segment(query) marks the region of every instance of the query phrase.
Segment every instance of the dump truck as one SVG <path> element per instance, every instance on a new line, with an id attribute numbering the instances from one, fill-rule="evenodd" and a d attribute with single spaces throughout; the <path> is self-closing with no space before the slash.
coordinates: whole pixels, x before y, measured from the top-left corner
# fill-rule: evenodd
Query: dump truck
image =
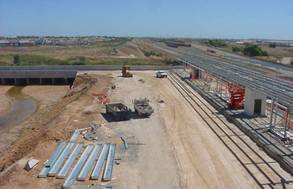
<path id="1" fill-rule="evenodd" d="M 122 77 L 133 77 L 133 74 L 129 72 L 130 68 L 131 67 L 127 65 L 123 65 L 122 70 Z"/>
<path id="2" fill-rule="evenodd" d="M 107 115 L 109 115 L 116 121 L 120 121 L 129 120 L 130 118 L 131 110 L 125 105 L 121 103 L 113 103 L 109 104 L 106 104 L 106 111 Z"/>
<path id="3" fill-rule="evenodd" d="M 142 98 L 144 99 L 135 99 L 134 102 L 134 109 L 137 115 L 141 117 L 149 117 L 154 111 L 152 107 L 150 106 L 149 101 L 147 98 Z"/>

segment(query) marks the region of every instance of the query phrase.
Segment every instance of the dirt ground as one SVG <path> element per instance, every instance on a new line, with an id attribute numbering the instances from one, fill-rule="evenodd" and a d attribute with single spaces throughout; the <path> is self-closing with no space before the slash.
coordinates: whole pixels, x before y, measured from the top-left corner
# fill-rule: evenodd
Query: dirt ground
<path id="1" fill-rule="evenodd" d="M 52 105 L 62 98 L 66 93 L 68 89 L 68 86 L 27 86 L 21 89 L 21 94 L 26 95 L 31 99 L 33 103 L 35 103 L 39 112 L 47 107 Z M 0 128 L 0 154 L 9 148 L 11 144 L 21 137 L 22 133 L 29 127 L 31 123 L 31 119 L 26 120 L 25 117 L 22 121 L 19 115 L 16 117 L 21 120 L 14 121 L 10 121 L 12 122 L 10 126 L 3 125 Z M 11 86 L 2 86 L 1 89 L 0 99 L 4 100 L 3 101 L 3 114 L 0 115 L 5 116 L 5 113 L 8 113 L 15 102 L 15 99 L 7 94 L 8 90 L 12 88 Z M 16 113 L 20 114 L 21 109 L 15 112 Z M 25 113 L 29 116 L 31 113 Z M 16 124 L 20 121 L 21 124 Z"/>
<path id="2" fill-rule="evenodd" d="M 103 124 L 98 130 L 98 143 L 110 142 L 117 144 L 116 158 L 119 163 L 114 165 L 113 180 L 103 184 L 110 185 L 114 188 L 125 189 L 173 188 L 228 189 L 242 188 L 243 189 L 258 188 L 258 186 L 233 155 L 220 141 L 204 122 L 192 109 L 167 79 L 158 79 L 154 77 L 155 72 L 151 71 L 134 72 L 134 78 L 120 78 L 120 72 L 91 72 L 91 77 L 97 79 L 89 89 L 62 106 L 57 115 L 47 122 L 33 131 L 28 132 L 29 136 L 34 135 L 42 138 L 30 149 L 28 153 L 24 153 L 5 176 L 0 176 L 0 188 L 18 189 L 23 188 L 59 188 L 65 180 L 52 178 L 37 178 L 43 163 L 49 157 L 56 145 L 56 141 L 63 139 L 69 139 L 74 129 L 87 127 L 92 122 Z M 94 94 L 107 91 L 112 102 L 121 102 L 133 109 L 133 99 L 144 97 L 149 98 L 154 111 L 150 118 L 140 119 L 134 117 L 128 121 L 113 122 L 101 114 L 105 112 L 104 106 L 98 104 Z M 23 169 L 24 164 L 30 156 L 42 161 L 36 168 L 28 172 Z M 100 181 L 88 181 L 84 182 L 76 182 L 76 186 L 99 185 Z M 125 138 L 130 148 L 125 149 L 119 137 Z M 34 98 L 46 99 L 45 94 L 38 93 Z M 34 93 L 35 89 L 26 88 L 28 94 Z M 85 109 L 92 109 L 91 113 L 85 113 Z M 60 97 L 61 92 L 51 99 Z M 112 85 L 117 87 L 111 90 Z M 33 132 L 40 132 L 43 134 L 37 134 Z M 5 153 L 6 158 L 11 157 Z"/>
<path id="3" fill-rule="evenodd" d="M 0 110 L 0 116 L 2 115 L 9 110 L 10 106 L 11 100 L 5 95 L 7 91 L 12 87 L 10 86 L 0 86 L 0 105 L 1 103 Z"/>

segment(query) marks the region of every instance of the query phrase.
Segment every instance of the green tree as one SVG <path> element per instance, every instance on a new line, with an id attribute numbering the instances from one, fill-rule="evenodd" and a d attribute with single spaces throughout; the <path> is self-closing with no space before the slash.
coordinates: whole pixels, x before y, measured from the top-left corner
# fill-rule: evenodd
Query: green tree
<path id="1" fill-rule="evenodd" d="M 208 43 L 208 45 L 216 47 L 223 47 L 227 46 L 225 42 L 221 40 L 210 40 L 206 43 Z"/>
<path id="2" fill-rule="evenodd" d="M 20 63 L 20 59 L 19 55 L 14 55 L 13 58 L 13 62 L 15 65 L 19 65 Z"/>
<path id="3" fill-rule="evenodd" d="M 243 50 L 243 53 L 248 56 L 268 56 L 268 53 L 267 52 L 262 50 L 259 46 L 255 45 L 250 45 L 246 46 Z"/>

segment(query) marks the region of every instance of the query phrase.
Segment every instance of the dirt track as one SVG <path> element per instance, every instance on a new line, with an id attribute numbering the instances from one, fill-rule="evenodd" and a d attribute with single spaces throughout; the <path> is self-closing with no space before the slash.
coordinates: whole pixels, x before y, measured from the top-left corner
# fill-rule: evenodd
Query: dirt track
<path id="1" fill-rule="evenodd" d="M 117 178 L 124 184 L 117 184 L 119 188 L 205 188 L 257 188 L 257 186 L 228 150 L 216 138 L 213 134 L 203 122 L 192 110 L 171 84 L 168 80 L 159 80 L 153 77 L 153 73 L 142 73 L 138 74 L 145 80 L 145 83 L 140 83 L 137 78 L 135 82 L 128 80 L 123 80 L 119 79 L 117 91 L 113 95 L 113 97 L 121 98 L 125 93 L 124 102 L 130 105 L 130 101 L 134 97 L 146 96 L 151 99 L 156 112 L 149 120 L 135 120 L 130 123 L 118 123 L 124 125 L 123 131 L 118 131 L 124 133 L 128 136 L 135 136 L 135 141 L 146 145 L 134 146 L 137 148 L 137 159 L 126 163 L 131 169 L 125 168 L 128 172 L 120 171 L 125 173 L 121 176 L 117 174 Z M 162 99 L 165 103 L 157 103 Z"/>
<path id="2" fill-rule="evenodd" d="M 56 145 L 55 139 L 69 138 L 71 131 L 75 128 L 86 127 L 90 121 L 94 121 L 103 124 L 98 135 L 99 142 L 110 142 L 118 144 L 116 159 L 121 159 L 119 165 L 115 165 L 114 169 L 113 180 L 108 184 L 120 189 L 179 188 L 189 188 L 212 189 L 216 188 L 229 189 L 241 188 L 245 189 L 260 188 L 232 154 L 221 142 L 172 85 L 168 79 L 158 79 L 154 77 L 154 72 L 134 72 L 134 78 L 119 78 L 120 72 L 112 72 L 112 83 L 116 85 L 115 90 L 109 90 L 109 96 L 113 102 L 122 102 L 132 108 L 133 98 L 147 97 L 151 100 L 151 104 L 156 112 L 149 118 L 143 119 L 133 119 L 122 122 L 109 122 L 98 112 L 104 112 L 104 108 L 95 110 L 93 114 L 86 115 L 82 113 L 84 109 L 96 103 L 91 93 L 101 91 L 111 84 L 109 79 L 104 79 L 102 84 L 96 84 L 87 92 L 74 101 L 67 104 L 57 117 L 48 125 L 49 129 L 46 140 L 41 141 L 32 152 L 26 155 L 5 178 L 0 184 L 0 188 L 55 188 L 61 185 L 63 180 L 51 178 L 47 179 L 40 179 L 36 178 L 41 168 L 41 164 L 28 173 L 22 169 L 25 159 L 32 156 L 44 162 Z M 130 145 L 128 149 L 124 150 L 120 137 L 124 137 Z M 77 185 L 92 184 L 100 184 L 96 181 L 87 183 L 77 182 Z M 247 138 L 255 150 L 261 151 Z M 97 73 L 107 75 L 110 72 Z M 94 75 L 98 79 L 102 77 L 98 75 Z"/>

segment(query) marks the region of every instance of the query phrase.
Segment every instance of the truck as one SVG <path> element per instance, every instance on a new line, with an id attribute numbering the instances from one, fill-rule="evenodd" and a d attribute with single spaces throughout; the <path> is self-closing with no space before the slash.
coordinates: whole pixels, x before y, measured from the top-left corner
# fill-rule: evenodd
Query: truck
<path id="1" fill-rule="evenodd" d="M 121 103 L 113 103 L 109 104 L 106 104 L 106 111 L 107 115 L 109 115 L 116 121 L 120 121 L 129 120 L 131 115 L 131 110 L 125 105 Z"/>
<path id="2" fill-rule="evenodd" d="M 167 76 L 167 72 L 165 71 L 159 70 L 161 71 L 157 71 L 156 73 L 156 77 L 159 78 L 166 78 Z"/>

